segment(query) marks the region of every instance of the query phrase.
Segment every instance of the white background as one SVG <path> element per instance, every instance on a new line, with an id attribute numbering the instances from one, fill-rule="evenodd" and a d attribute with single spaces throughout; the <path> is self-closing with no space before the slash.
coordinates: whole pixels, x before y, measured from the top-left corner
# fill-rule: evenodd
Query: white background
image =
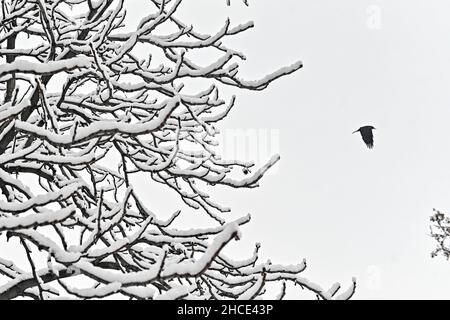
<path id="1" fill-rule="evenodd" d="M 279 130 L 279 150 L 281 160 L 274 172 L 263 179 L 260 188 L 244 192 L 219 190 L 213 193 L 233 208 L 233 217 L 252 212 L 252 222 L 244 230 L 243 244 L 227 252 L 250 251 L 253 242 L 262 241 L 262 254 L 275 262 L 294 263 L 306 257 L 309 267 L 304 275 L 325 287 L 338 280 L 345 288 L 356 275 L 358 283 L 356 298 L 365 299 L 450 298 L 450 263 L 443 258 L 430 258 L 435 243 L 429 236 L 429 218 L 434 207 L 444 211 L 450 207 L 450 26 L 448 1 L 410 1 L 315 0 L 251 1 L 248 8 L 239 0 L 234 0 L 231 7 L 225 7 L 222 1 L 194 0 L 184 2 L 181 9 L 182 17 L 201 30 L 213 32 L 221 27 L 226 16 L 231 18 L 232 25 L 253 20 L 256 27 L 226 43 L 246 53 L 248 60 L 244 62 L 240 75 L 251 79 L 258 78 L 279 67 L 302 60 L 305 68 L 272 84 L 266 91 L 257 93 L 239 92 L 236 107 L 222 124 L 222 129 L 244 129 Z M 376 126 L 374 150 L 367 150 L 359 135 L 350 133 L 365 124 Z"/>
<path id="2" fill-rule="evenodd" d="M 306 258 L 309 266 L 304 276 L 327 288 L 337 280 L 346 288 L 354 275 L 357 279 L 356 299 L 450 298 L 450 263 L 442 258 L 431 259 L 430 253 L 435 247 L 429 235 L 429 218 L 434 207 L 444 211 L 450 209 L 450 18 L 450 2 L 430 0 L 365 1 L 361 0 L 251 0 L 248 8 L 239 0 L 232 0 L 232 7 L 227 7 L 224 0 L 184 0 L 178 18 L 204 33 L 214 33 L 222 27 L 226 17 L 230 17 L 232 26 L 252 20 L 256 27 L 227 41 L 227 45 L 245 53 L 249 59 L 242 63 L 240 77 L 257 79 L 280 67 L 302 59 L 304 68 L 290 76 L 280 79 L 263 92 L 234 91 L 238 97 L 237 103 L 227 119 L 221 123 L 222 132 L 251 129 L 272 134 L 275 139 L 269 150 L 281 154 L 281 160 L 261 182 L 261 188 L 246 191 L 217 187 L 210 194 L 222 204 L 233 208 L 230 218 L 252 213 L 252 222 L 243 228 L 243 240 L 225 249 L 234 258 L 250 256 L 255 242 L 262 242 L 261 252 L 264 259 L 270 257 L 273 263 L 297 263 Z M 170 191 L 146 186 L 150 179 L 143 177 L 134 182 L 144 187 L 145 198 L 150 209 L 167 215 L 186 206 Z M 350 133 L 363 125 L 376 126 L 374 150 L 367 150 L 359 135 Z M 145 13 L 143 1 L 132 0 L 128 20 L 136 24 Z M 9 251 L 9 258 L 24 255 Z"/>

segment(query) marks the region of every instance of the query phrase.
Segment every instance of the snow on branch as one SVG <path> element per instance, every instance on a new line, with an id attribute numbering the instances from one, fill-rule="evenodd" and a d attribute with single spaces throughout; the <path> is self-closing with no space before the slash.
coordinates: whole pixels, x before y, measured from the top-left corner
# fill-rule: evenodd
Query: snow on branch
<path id="1" fill-rule="evenodd" d="M 23 229 L 46 225 L 50 225 L 62 222 L 75 213 L 75 208 L 76 207 L 72 206 L 61 209 L 56 212 L 52 211 L 48 211 L 43 213 L 37 214 L 21 217 L 12 217 L 0 218 L 0 231 Z"/>
<path id="2" fill-rule="evenodd" d="M 87 68 L 91 65 L 91 61 L 89 58 L 82 56 L 66 59 L 62 61 L 52 61 L 44 63 L 36 62 L 32 62 L 24 60 L 15 60 L 14 62 L 0 65 L 0 77 L 7 74 L 18 73 L 27 73 L 37 75 L 45 75 L 58 73 L 64 71 L 70 71 L 77 68 Z"/>
<path id="3" fill-rule="evenodd" d="M 237 103 L 235 95 L 230 98 L 223 97 L 220 90 L 226 86 L 249 90 L 263 90 L 272 82 L 293 73 L 302 67 L 301 61 L 281 68 L 258 80 L 249 80 L 238 76 L 240 65 L 246 58 L 244 54 L 226 46 L 224 40 L 254 28 L 253 22 L 237 23 L 227 19 L 219 29 L 207 34 L 200 33 L 177 16 L 182 1 L 146 1 L 136 27 L 126 26 L 126 12 L 132 2 L 127 0 L 92 0 L 22 1 L 4 0 L 2 6 L 0 21 L 0 246 L 16 246 L 29 264 L 19 267 L 0 255 L 0 300 L 27 297 L 38 299 L 72 298 L 93 299 L 116 296 L 138 299 L 257 299 L 272 296 L 267 289 L 269 283 L 281 283 L 277 297 L 283 298 L 290 283 L 322 299 L 348 299 L 354 294 L 355 283 L 343 291 L 339 283 L 327 290 L 303 277 L 307 264 L 281 265 L 259 261 L 259 243 L 247 258 L 235 261 L 222 250 L 231 242 L 240 239 L 240 229 L 251 220 L 249 214 L 232 221 L 224 214 L 232 210 L 214 201 L 209 192 L 217 185 L 234 188 L 257 188 L 268 170 L 281 159 L 276 154 L 258 168 L 251 162 L 223 159 L 218 149 L 220 121 L 226 117 Z M 143 177 L 179 198 L 185 207 L 164 219 L 151 209 L 160 199 L 141 196 L 148 193 L 145 186 L 136 184 L 136 177 Z M 177 225 L 184 209 L 195 210 L 210 219 L 211 225 L 204 227 Z M 208 63 L 195 57 L 206 48 L 211 55 Z"/>

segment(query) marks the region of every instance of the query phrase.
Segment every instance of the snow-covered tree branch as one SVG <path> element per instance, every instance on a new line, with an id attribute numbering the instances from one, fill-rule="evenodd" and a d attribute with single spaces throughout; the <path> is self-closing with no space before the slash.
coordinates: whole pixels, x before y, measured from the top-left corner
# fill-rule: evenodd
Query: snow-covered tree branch
<path id="1" fill-rule="evenodd" d="M 355 291 L 355 281 L 339 295 L 339 283 L 327 290 L 301 276 L 307 263 L 286 266 L 258 262 L 258 244 L 252 256 L 244 261 L 234 261 L 221 251 L 230 241 L 239 240 L 241 226 L 250 221 L 250 215 L 228 222 L 222 214 L 231 210 L 213 201 L 208 192 L 215 185 L 242 188 L 256 188 L 263 176 L 280 158 L 277 154 L 259 169 L 249 162 L 223 160 L 217 150 L 218 123 L 227 116 L 236 101 L 234 96 L 229 99 L 222 98 L 218 90 L 224 86 L 248 90 L 263 90 L 273 81 L 296 71 L 302 67 L 301 61 L 274 71 L 262 79 L 250 80 L 239 77 L 239 63 L 245 60 L 245 55 L 226 46 L 223 40 L 252 28 L 254 23 L 234 24 L 229 20 L 224 21 L 222 28 L 206 35 L 177 19 L 177 10 L 182 4 L 181 0 L 151 0 L 152 7 L 133 28 L 125 28 L 127 0 L 3 0 L 0 9 L 0 89 L 2 93 L 0 118 L 0 300 L 24 297 L 47 299 L 60 297 L 99 298 L 117 294 L 136 299 L 252 299 L 265 296 L 267 283 L 280 282 L 280 299 L 284 296 L 288 281 L 310 291 L 321 299 L 349 299 Z M 173 227 L 180 210 L 164 221 L 148 208 L 133 184 L 133 177 L 142 173 L 177 195 L 189 207 L 202 212 L 211 218 L 211 228 Z M 1 246 L 6 241 L 15 242 L 30 266 L 24 269 L 2 257 Z M 214 62 L 197 61 L 193 52 L 209 49 Z M 93 284 L 75 287 L 67 281 L 76 277 L 91 279 Z M 193 94 L 190 84 L 197 79 L 209 81 L 207 86 Z"/>

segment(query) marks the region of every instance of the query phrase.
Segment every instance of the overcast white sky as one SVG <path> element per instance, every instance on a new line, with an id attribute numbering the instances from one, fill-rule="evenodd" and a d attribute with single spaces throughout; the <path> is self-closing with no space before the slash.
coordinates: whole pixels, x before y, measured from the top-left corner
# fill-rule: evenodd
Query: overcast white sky
<path id="1" fill-rule="evenodd" d="M 294 263 L 305 257 L 310 265 L 304 276 L 326 287 L 339 280 L 346 287 L 354 276 L 358 278 L 357 299 L 425 298 L 450 299 L 450 263 L 442 258 L 430 259 L 434 244 L 429 235 L 429 218 L 433 207 L 450 212 L 450 136 L 448 132 L 450 113 L 450 3 L 446 1 L 399 0 L 395 1 L 333 0 L 253 0 L 248 8 L 239 0 L 234 0 L 231 7 L 225 7 L 224 1 L 192 0 L 185 2 L 181 10 L 184 20 L 205 32 L 218 30 L 228 15 L 233 24 L 254 20 L 255 28 L 227 43 L 247 54 L 248 60 L 242 66 L 241 77 L 258 78 L 279 67 L 301 60 L 305 66 L 300 71 L 273 84 L 266 91 L 257 93 L 239 92 L 237 106 L 222 124 L 222 129 L 256 129 L 279 134 L 279 150 L 281 161 L 273 173 L 264 178 L 259 189 L 244 192 L 218 189 L 212 194 L 233 208 L 233 217 L 252 212 L 253 220 L 243 231 L 244 237 L 241 244 L 228 251 L 232 255 L 239 251 L 248 252 L 255 241 L 262 241 L 262 256 L 271 258 L 273 262 Z M 351 132 L 366 124 L 376 126 L 374 150 L 368 150 L 359 136 Z"/>
<path id="2" fill-rule="evenodd" d="M 249 59 L 242 64 L 240 76 L 251 79 L 260 77 L 281 67 L 302 59 L 304 68 L 290 76 L 280 79 L 263 92 L 236 92 L 238 99 L 235 108 L 220 125 L 224 133 L 250 129 L 271 135 L 270 152 L 281 154 L 281 160 L 270 174 L 263 178 L 260 188 L 246 191 L 217 188 L 210 194 L 222 204 L 233 208 L 230 218 L 252 213 L 253 220 L 243 229 L 243 240 L 226 249 L 233 258 L 251 254 L 255 242 L 262 242 L 261 254 L 275 263 L 296 263 L 306 258 L 309 266 L 304 276 L 326 288 L 338 280 L 346 288 L 354 275 L 357 279 L 356 298 L 361 299 L 450 299 L 450 263 L 442 258 L 429 258 L 435 244 L 429 236 L 429 218 L 434 208 L 450 212 L 450 135 L 448 131 L 450 115 L 450 2 L 443 0 L 399 0 L 393 1 L 337 0 L 249 0 L 250 6 L 246 7 L 241 0 L 232 0 L 232 7 L 226 7 L 225 0 L 185 0 L 180 8 L 179 19 L 205 33 L 213 33 L 221 28 L 226 17 L 230 16 L 232 25 L 254 20 L 255 28 L 228 41 L 227 45 L 245 53 Z M 166 189 L 159 198 L 157 190 L 149 187 L 144 190 L 150 209 L 167 214 L 186 206 Z M 350 134 L 364 124 L 376 126 L 374 150 L 367 150 L 359 135 Z M 128 12 L 137 23 L 144 13 L 141 0 L 133 0 L 135 6 Z M 271 154 L 264 152 L 256 155 L 267 159 Z M 139 183 L 143 186 L 149 182 L 144 176 Z"/>

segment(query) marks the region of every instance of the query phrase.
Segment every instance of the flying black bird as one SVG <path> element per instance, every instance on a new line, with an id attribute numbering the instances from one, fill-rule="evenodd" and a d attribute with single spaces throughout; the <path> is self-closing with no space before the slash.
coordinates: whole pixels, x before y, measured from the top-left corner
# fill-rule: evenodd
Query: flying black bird
<path id="1" fill-rule="evenodd" d="M 372 126 L 365 126 L 361 127 L 357 130 L 352 133 L 360 132 L 361 135 L 363 140 L 369 149 L 372 149 L 373 147 L 374 142 L 373 139 L 373 135 L 372 130 L 375 129 L 377 129 Z"/>

